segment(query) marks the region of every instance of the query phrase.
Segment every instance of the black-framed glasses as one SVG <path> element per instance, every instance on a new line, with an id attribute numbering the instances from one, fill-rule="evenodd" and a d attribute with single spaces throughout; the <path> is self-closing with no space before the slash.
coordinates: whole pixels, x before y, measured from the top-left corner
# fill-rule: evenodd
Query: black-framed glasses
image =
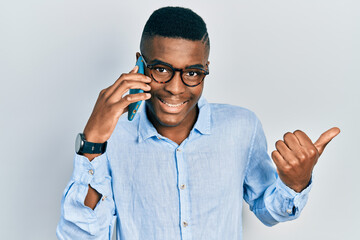
<path id="1" fill-rule="evenodd" d="M 205 76 L 209 74 L 209 70 L 202 68 L 202 65 L 195 65 L 184 68 L 186 69 L 181 69 L 175 68 L 171 65 L 167 63 L 163 62 L 159 60 L 154 60 L 152 64 L 147 64 L 143 56 L 144 63 L 146 67 L 150 70 L 150 74 L 153 80 L 159 83 L 164 84 L 172 80 L 174 76 L 176 71 L 179 71 L 181 79 L 184 84 L 189 87 L 194 87 L 200 84 L 204 80 Z M 207 66 L 208 69 L 208 65 Z"/>

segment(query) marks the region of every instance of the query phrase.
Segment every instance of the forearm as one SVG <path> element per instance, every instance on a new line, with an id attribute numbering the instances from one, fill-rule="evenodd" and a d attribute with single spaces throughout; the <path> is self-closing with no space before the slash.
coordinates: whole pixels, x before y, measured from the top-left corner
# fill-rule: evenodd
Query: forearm
<path id="1" fill-rule="evenodd" d="M 312 185 L 311 184 L 306 188 L 302 192 L 298 193 L 289 188 L 278 178 L 274 183 L 267 188 L 263 195 L 249 203 L 251 209 L 255 214 L 265 225 L 270 226 L 274 225 L 279 222 L 289 221 L 298 218 L 306 203 L 308 198 L 308 195 Z"/>
<path id="2" fill-rule="evenodd" d="M 115 206 L 112 195 L 111 178 L 106 153 L 89 161 L 85 156 L 75 155 L 73 176 L 63 194 L 61 217 L 57 230 L 58 239 L 106 239 L 111 231 L 113 219 L 115 218 Z"/>
<path id="3" fill-rule="evenodd" d="M 94 210 L 97 204 L 100 200 L 102 196 L 102 195 L 93 188 L 92 188 L 89 183 L 88 187 L 89 186 L 88 192 L 86 196 L 84 201 L 84 205 L 89 207 Z M 90 162 L 96 157 L 102 155 L 100 154 L 84 154 L 84 156 L 88 158 Z"/>
<path id="4" fill-rule="evenodd" d="M 258 124 L 254 131 L 252 146 L 249 152 L 249 160 L 244 181 L 244 199 L 249 204 L 250 208 L 255 214 L 265 225 L 270 226 L 274 225 L 279 222 L 292 220 L 298 217 L 306 202 L 308 197 L 308 193 L 311 187 L 311 184 L 300 193 L 298 193 L 286 186 L 281 180 L 277 174 L 272 162 L 267 152 L 267 146 L 266 139 L 260 124 Z"/>
<path id="5" fill-rule="evenodd" d="M 97 204 L 100 200 L 102 195 L 99 193 L 93 188 L 89 185 L 88 192 L 86 196 L 84 201 L 84 205 L 94 210 Z"/>

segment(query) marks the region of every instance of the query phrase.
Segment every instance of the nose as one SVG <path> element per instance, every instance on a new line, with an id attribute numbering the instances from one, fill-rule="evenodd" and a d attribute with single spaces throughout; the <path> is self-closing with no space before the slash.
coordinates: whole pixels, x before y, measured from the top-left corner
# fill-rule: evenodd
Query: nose
<path id="1" fill-rule="evenodd" d="M 164 88 L 165 90 L 173 95 L 179 95 L 185 92 L 186 88 L 186 85 L 182 82 L 181 77 L 181 73 L 179 72 L 175 72 L 175 74 L 173 78 L 169 82 L 165 84 Z"/>

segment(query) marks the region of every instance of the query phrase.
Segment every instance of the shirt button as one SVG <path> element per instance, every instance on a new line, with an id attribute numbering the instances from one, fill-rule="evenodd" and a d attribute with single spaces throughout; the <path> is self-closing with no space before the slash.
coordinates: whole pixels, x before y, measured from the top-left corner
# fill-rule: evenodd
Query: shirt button
<path id="1" fill-rule="evenodd" d="M 183 184 L 179 187 L 183 190 L 187 187 L 185 186 L 187 185 Z"/>
<path id="2" fill-rule="evenodd" d="M 95 172 L 91 169 L 87 172 L 91 175 L 95 174 L 93 173 Z"/>
<path id="3" fill-rule="evenodd" d="M 178 148 L 177 151 L 180 152 L 181 152 L 181 149 Z"/>
<path id="4" fill-rule="evenodd" d="M 285 211 L 289 214 L 292 214 L 293 210 L 292 212 L 292 209 L 288 209 Z"/>
<path id="5" fill-rule="evenodd" d="M 183 227 L 187 227 L 188 225 L 189 224 L 185 221 L 183 221 Z"/>

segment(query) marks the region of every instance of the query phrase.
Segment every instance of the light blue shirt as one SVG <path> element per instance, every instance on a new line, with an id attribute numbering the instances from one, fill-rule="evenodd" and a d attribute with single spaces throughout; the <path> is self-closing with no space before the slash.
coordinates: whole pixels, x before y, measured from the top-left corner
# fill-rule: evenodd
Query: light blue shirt
<path id="1" fill-rule="evenodd" d="M 121 117 L 109 141 L 106 153 L 90 161 L 84 156 L 76 155 L 74 161 L 74 169 L 72 177 L 64 192 L 62 203 L 61 218 L 57 228 L 58 239 L 110 239 L 116 218 L 117 239 L 126 240 L 212 240 L 242 240 L 242 207 L 243 199 L 249 204 L 250 208 L 263 223 L 268 226 L 297 218 L 306 203 L 311 184 L 301 193 L 297 193 L 288 187 L 279 179 L 273 164 L 267 152 L 267 143 L 260 123 L 254 113 L 241 107 L 222 104 L 210 104 L 202 97 L 198 103 L 199 111 L 198 119 L 188 137 L 179 145 L 158 133 L 146 116 L 146 111 L 140 111 L 132 122 L 128 122 L 126 114 Z M 93 210 L 83 204 L 88 190 L 88 183 L 103 196 Z"/>

